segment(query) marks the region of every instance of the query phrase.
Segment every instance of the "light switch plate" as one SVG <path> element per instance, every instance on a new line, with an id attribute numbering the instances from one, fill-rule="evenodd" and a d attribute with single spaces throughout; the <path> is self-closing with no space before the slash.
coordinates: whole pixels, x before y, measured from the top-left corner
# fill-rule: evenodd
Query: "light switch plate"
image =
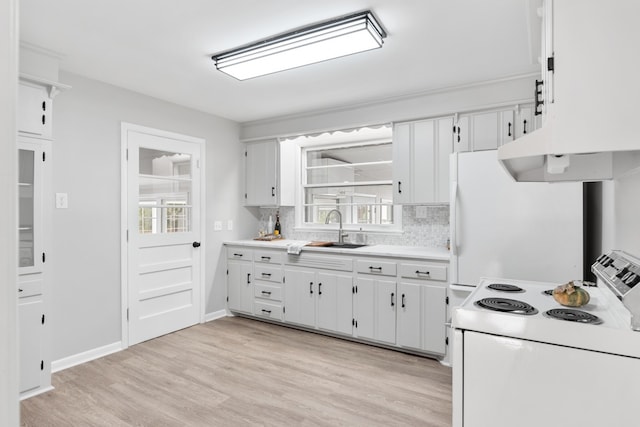
<path id="1" fill-rule="evenodd" d="M 222 229 L 222 221 L 214 221 L 214 231 L 221 231 Z"/>
<path id="2" fill-rule="evenodd" d="M 231 231 L 232 229 L 233 231 L 233 222 L 232 220 L 228 220 L 227 223 L 227 230 Z"/>
<path id="3" fill-rule="evenodd" d="M 68 208 L 68 194 L 66 193 L 57 193 L 56 192 L 55 197 L 56 208 L 60 209 L 64 209 Z"/>

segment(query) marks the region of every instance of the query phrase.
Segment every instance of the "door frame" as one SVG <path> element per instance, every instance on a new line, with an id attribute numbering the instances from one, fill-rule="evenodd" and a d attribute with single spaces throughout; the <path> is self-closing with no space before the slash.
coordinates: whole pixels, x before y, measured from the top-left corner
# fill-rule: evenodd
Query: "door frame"
<path id="1" fill-rule="evenodd" d="M 182 141 L 195 143 L 200 145 L 199 175 L 200 183 L 200 226 L 201 242 L 206 243 L 206 201 L 205 197 L 206 191 L 205 169 L 206 143 L 205 139 L 143 126 L 121 121 L 121 235 L 121 346 L 123 350 L 129 347 L 128 312 L 129 303 L 128 258 L 128 208 L 128 131 L 134 131 L 160 137 L 177 139 Z M 200 275 L 197 279 L 200 287 L 200 305 L 199 322 L 205 322 L 205 274 L 206 266 L 205 262 L 206 244 L 203 244 L 199 249 Z"/>

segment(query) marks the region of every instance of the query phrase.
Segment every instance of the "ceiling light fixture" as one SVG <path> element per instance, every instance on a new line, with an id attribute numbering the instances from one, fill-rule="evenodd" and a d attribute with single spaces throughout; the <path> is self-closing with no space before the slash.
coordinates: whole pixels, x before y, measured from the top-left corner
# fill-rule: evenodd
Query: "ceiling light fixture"
<path id="1" fill-rule="evenodd" d="M 335 19 L 300 29 L 212 56 L 217 69 L 239 80 L 243 80 L 319 62 L 381 47 L 386 34 L 370 11 L 366 11 Z"/>

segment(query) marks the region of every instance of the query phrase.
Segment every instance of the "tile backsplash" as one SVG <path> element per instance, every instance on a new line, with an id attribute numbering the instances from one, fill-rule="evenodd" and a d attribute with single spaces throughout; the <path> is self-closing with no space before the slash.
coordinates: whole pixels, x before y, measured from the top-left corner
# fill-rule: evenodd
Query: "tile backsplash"
<path id="1" fill-rule="evenodd" d="M 449 205 L 444 206 L 402 206 L 403 231 L 390 233 L 376 232 L 360 232 L 346 231 L 350 235 L 344 240 L 358 243 L 432 247 L 446 247 L 449 236 Z M 295 230 L 295 212 L 293 207 L 280 207 L 279 209 L 273 208 L 260 208 L 259 229 L 266 231 L 269 215 L 275 220 L 276 211 L 279 211 L 283 235 L 288 239 L 308 241 L 317 240 L 336 240 L 336 232 L 312 231 Z M 420 215 L 415 214 L 417 209 L 421 209 Z"/>

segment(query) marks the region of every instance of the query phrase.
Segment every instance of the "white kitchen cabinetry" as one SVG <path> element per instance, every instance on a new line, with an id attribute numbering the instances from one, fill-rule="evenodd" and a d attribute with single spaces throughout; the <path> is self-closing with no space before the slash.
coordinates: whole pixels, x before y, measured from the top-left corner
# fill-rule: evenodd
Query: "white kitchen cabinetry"
<path id="1" fill-rule="evenodd" d="M 294 144 L 285 142 L 280 142 L 274 139 L 247 143 L 245 147 L 245 206 L 293 206 L 295 202 L 294 192 L 296 155 L 296 148 Z"/>
<path id="2" fill-rule="evenodd" d="M 400 263 L 399 270 L 401 278 L 398 284 L 398 308 L 397 345 L 436 354 L 445 354 L 447 342 L 446 333 L 446 301 L 447 279 L 447 266 L 423 263 Z"/>
<path id="3" fill-rule="evenodd" d="M 350 335 L 352 331 L 352 276 L 348 274 L 305 268 L 292 267 L 284 269 L 285 279 L 285 310 L 284 318 L 286 322 Z"/>
<path id="4" fill-rule="evenodd" d="M 444 118 L 394 124 L 393 145 L 393 176 L 394 204 L 423 204 L 448 202 L 449 155 L 452 151 L 452 131 L 453 117 Z"/>
<path id="5" fill-rule="evenodd" d="M 254 263 L 254 304 L 253 313 L 257 316 L 277 320 L 282 320 L 283 282 L 283 270 L 281 265 L 281 260 L 282 254 L 275 251 L 262 251 L 256 250 L 253 255 Z"/>
<path id="6" fill-rule="evenodd" d="M 540 127 L 541 123 L 541 115 L 536 116 L 533 104 L 527 104 L 519 107 L 518 111 L 516 112 L 515 137 L 516 139 L 525 135 L 532 132 Z"/>
<path id="7" fill-rule="evenodd" d="M 52 137 L 52 107 L 53 101 L 49 96 L 49 92 L 47 88 L 43 86 L 21 81 L 18 87 L 19 92 L 17 117 L 18 119 L 18 129 L 22 134 L 49 139 Z"/>
<path id="8" fill-rule="evenodd" d="M 18 297 L 20 369 L 20 390 L 22 399 L 50 389 L 50 358 L 47 310 L 47 250 L 51 226 L 50 168 L 51 140 L 31 138 L 20 135 L 18 139 L 18 175 L 19 247 L 17 293 Z"/>
<path id="9" fill-rule="evenodd" d="M 354 320 L 355 332 L 357 337 L 381 342 L 394 345 L 396 341 L 396 304 L 397 300 L 396 289 L 396 282 L 394 278 L 385 278 L 371 277 L 364 275 L 358 275 L 356 282 L 355 297 L 355 313 Z"/>
<path id="10" fill-rule="evenodd" d="M 252 250 L 240 247 L 227 247 L 227 305 L 229 310 L 245 313 L 253 314 L 253 304 L 254 298 Z"/>
<path id="11" fill-rule="evenodd" d="M 476 151 L 496 149 L 500 146 L 515 139 L 516 132 L 515 113 L 513 108 L 499 110 L 476 112 L 464 114 L 460 115 L 453 129 L 454 133 L 454 152 Z"/>

